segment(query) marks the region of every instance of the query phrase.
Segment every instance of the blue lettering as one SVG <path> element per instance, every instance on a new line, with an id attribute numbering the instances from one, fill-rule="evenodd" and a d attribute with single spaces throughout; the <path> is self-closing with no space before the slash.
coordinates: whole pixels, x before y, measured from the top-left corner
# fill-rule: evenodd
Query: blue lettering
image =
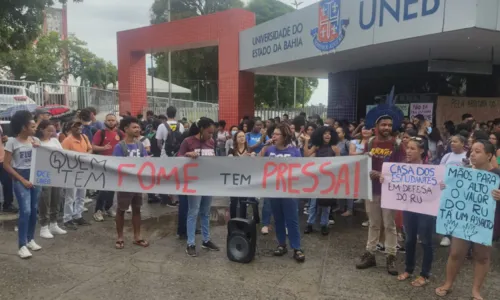
<path id="1" fill-rule="evenodd" d="M 360 6 L 360 19 L 359 17 L 360 26 L 363 30 L 367 30 L 371 28 L 374 25 L 376 17 L 376 14 L 377 0 L 371 0 L 372 4 L 371 16 L 370 20 L 368 24 L 364 24 L 363 22 L 364 18 L 364 2 L 366 1 L 361 1 Z"/>
<path id="2" fill-rule="evenodd" d="M 431 15 L 437 12 L 440 7 L 441 0 L 433 0 L 432 4 L 429 0 L 380 0 L 380 7 L 378 0 L 371 0 L 371 11 L 369 7 L 370 3 L 364 3 L 370 0 L 360 0 L 359 17 L 359 22 L 361 30 L 368 30 L 373 27 L 377 19 L 377 13 L 379 14 L 378 19 L 379 27 L 383 27 L 384 25 L 385 12 L 388 12 L 397 22 L 404 21 L 409 21 L 418 18 L 419 16 L 423 17 Z M 421 12 L 417 11 L 420 9 L 419 4 L 422 1 Z M 403 5 L 403 9 L 401 9 L 401 5 Z"/>
<path id="3" fill-rule="evenodd" d="M 418 3 L 418 0 L 405 0 L 404 7 L 404 11 L 403 20 L 406 21 L 412 19 L 414 19 L 418 17 L 418 13 L 411 13 L 410 15 L 409 10 L 411 5 Z"/>
<path id="4" fill-rule="evenodd" d="M 387 0 L 381 0 L 379 26 L 382 27 L 384 22 L 384 10 L 387 10 L 397 22 L 399 22 L 400 6 L 400 0 L 396 1 L 396 9 L 393 9 L 387 2 Z"/>
<path id="5" fill-rule="evenodd" d="M 440 5 L 440 0 L 434 0 L 434 7 L 430 9 L 428 9 L 428 0 L 424 0 L 423 2 L 422 11 L 422 16 L 432 15 L 433 14 L 439 9 Z"/>

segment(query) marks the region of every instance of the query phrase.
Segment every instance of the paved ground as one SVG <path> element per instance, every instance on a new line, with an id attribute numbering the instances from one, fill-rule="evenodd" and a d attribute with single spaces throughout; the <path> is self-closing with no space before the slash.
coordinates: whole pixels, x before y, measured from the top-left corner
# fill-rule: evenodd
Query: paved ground
<path id="1" fill-rule="evenodd" d="M 327 237 L 314 234 L 303 237 L 303 246 L 307 255 L 307 261 L 303 264 L 297 264 L 289 257 L 276 258 L 269 256 L 269 250 L 274 247 L 273 236 L 259 236 L 257 258 L 250 264 L 246 265 L 229 262 L 225 252 L 226 227 L 222 226 L 225 201 L 218 200 L 219 210 L 214 210 L 212 234 L 213 240 L 221 246 L 222 252 L 201 252 L 198 258 L 187 257 L 184 252 L 185 244 L 175 237 L 176 209 L 153 206 L 149 208 L 143 228 L 152 245 L 146 249 L 134 246 L 129 239 L 124 250 L 114 250 L 114 223 L 109 221 L 91 226 L 52 240 L 36 239 L 44 247 L 29 260 L 20 260 L 16 254 L 16 236 L 13 223 L 5 221 L 0 232 L 0 299 L 124 299 L 280 299 L 317 299 L 321 300 L 364 299 L 378 300 L 401 299 L 436 299 L 432 290 L 442 281 L 447 250 L 442 248 L 437 249 L 431 285 L 422 289 L 411 288 L 408 283 L 399 283 L 385 272 L 383 255 L 378 256 L 379 267 L 359 272 L 354 267 L 355 261 L 363 250 L 367 231 L 360 226 L 361 218 L 339 221 L 332 229 L 332 233 Z M 485 299 L 500 299 L 499 249 L 494 249 L 494 263 L 484 289 Z M 452 294 L 446 299 L 469 299 L 471 283 L 471 262 L 466 262 Z M 130 230 L 125 236 L 131 237 Z"/>

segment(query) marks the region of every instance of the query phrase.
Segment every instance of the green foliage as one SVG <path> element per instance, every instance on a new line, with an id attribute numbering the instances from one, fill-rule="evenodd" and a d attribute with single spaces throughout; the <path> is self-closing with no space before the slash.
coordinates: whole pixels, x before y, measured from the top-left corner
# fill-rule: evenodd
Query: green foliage
<path id="1" fill-rule="evenodd" d="M 206 48 L 185 50 L 172 53 L 172 82 L 192 90 L 193 99 L 204 101 L 213 101 L 218 98 L 218 90 L 216 82 L 218 77 L 218 47 L 208 47 Z M 255 101 L 257 106 L 266 107 L 272 107 L 276 105 L 276 91 L 279 95 L 279 107 L 293 107 L 294 79 L 289 77 L 256 76 L 255 85 Z M 243 8 L 243 2 L 239 0 L 214 0 L 210 1 L 198 0 L 172 0 L 171 5 L 171 20 L 175 20 L 203 15 L 233 8 Z M 245 7 L 256 14 L 256 20 L 257 24 L 265 22 L 295 10 L 292 7 L 277 0 L 253 0 Z M 316 79 L 308 79 L 297 78 L 297 104 L 307 103 L 318 84 Z M 155 0 L 151 9 L 151 24 L 166 22 L 168 18 L 167 0 Z M 155 77 L 168 80 L 168 62 L 166 53 L 160 53 L 155 55 L 156 60 Z"/>
<path id="2" fill-rule="evenodd" d="M 44 17 L 43 13 L 45 8 L 53 5 L 55 0 L 0 0 L 0 52 L 5 52 L 13 50 L 20 50 L 31 46 L 33 42 L 38 38 L 41 32 Z M 57 1 L 64 4 L 68 0 L 59 0 Z M 74 0 L 74 2 L 81 2 L 84 0 Z"/>
<path id="3" fill-rule="evenodd" d="M 117 68 L 111 62 L 107 62 L 103 59 L 98 57 L 93 53 L 88 50 L 86 42 L 79 39 L 75 35 L 70 35 L 64 43 L 65 47 L 68 51 L 68 74 L 72 75 L 76 78 L 80 78 L 81 85 L 87 84 L 91 86 L 105 89 L 108 84 L 115 84 L 117 80 Z"/>
<path id="4" fill-rule="evenodd" d="M 64 76 L 61 62 L 61 57 L 63 46 L 57 33 L 51 33 L 51 34 L 43 36 L 39 39 L 36 45 L 25 49 L 17 50 L 12 50 L 8 52 L 0 52 L 0 66 L 6 66 L 9 68 L 15 79 L 23 79 L 31 81 L 42 81 L 53 82 L 58 81 Z"/>

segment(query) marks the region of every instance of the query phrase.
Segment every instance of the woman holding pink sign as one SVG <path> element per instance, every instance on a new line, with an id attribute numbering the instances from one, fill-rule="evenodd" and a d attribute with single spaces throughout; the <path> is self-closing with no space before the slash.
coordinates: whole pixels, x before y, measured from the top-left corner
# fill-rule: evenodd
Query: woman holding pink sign
<path id="1" fill-rule="evenodd" d="M 406 252 L 405 259 L 405 272 L 398 276 L 398 281 L 405 281 L 411 278 L 415 268 L 417 239 L 417 235 L 422 242 L 423 254 L 423 258 L 421 272 L 410 284 L 415 287 L 422 287 L 428 284 L 433 258 L 433 250 L 432 239 L 434 231 L 435 218 L 434 216 L 408 211 L 403 211 L 403 217 L 404 229 L 406 234 L 405 245 Z M 426 139 L 419 137 L 412 137 L 409 141 L 406 148 L 406 161 L 410 164 L 423 164 L 428 152 L 427 148 Z M 381 177 L 381 183 L 385 179 Z"/>

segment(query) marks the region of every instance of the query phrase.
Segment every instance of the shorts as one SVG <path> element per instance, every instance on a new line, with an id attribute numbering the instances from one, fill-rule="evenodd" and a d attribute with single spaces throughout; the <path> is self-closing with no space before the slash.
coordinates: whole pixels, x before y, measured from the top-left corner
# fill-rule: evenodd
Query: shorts
<path id="1" fill-rule="evenodd" d="M 137 193 L 123 192 L 118 192 L 117 195 L 117 209 L 120 211 L 127 211 L 130 205 L 133 208 L 140 208 L 142 205 L 142 194 Z"/>

